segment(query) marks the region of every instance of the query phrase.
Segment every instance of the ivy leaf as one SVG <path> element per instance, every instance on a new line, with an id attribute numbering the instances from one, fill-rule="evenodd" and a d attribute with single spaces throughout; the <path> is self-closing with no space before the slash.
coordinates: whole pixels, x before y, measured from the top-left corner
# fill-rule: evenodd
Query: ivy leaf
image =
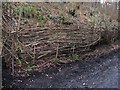
<path id="1" fill-rule="evenodd" d="M 27 69 L 26 70 L 26 71 L 31 72 L 36 66 L 32 64 L 33 65 L 28 65 Z"/>
<path id="2" fill-rule="evenodd" d="M 19 60 L 18 58 L 17 63 L 21 65 L 22 64 L 22 60 L 20 58 Z"/>
<path id="3" fill-rule="evenodd" d="M 29 72 L 32 71 L 32 68 L 27 68 L 28 73 Z"/>

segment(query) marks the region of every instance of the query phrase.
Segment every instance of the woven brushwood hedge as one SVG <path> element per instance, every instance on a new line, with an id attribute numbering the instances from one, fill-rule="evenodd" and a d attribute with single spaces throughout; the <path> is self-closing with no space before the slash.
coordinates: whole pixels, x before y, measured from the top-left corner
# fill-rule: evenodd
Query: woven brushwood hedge
<path id="1" fill-rule="evenodd" d="M 87 49 L 85 48 L 89 48 L 92 45 L 96 44 L 100 39 L 100 34 L 97 33 L 96 30 L 92 30 L 88 28 L 79 28 L 75 26 L 61 27 L 55 27 L 51 28 L 47 27 L 42 28 L 38 27 L 24 28 L 22 28 L 18 31 L 16 27 L 15 26 L 14 20 L 8 16 L 3 16 L 3 25 L 2 34 L 3 44 L 2 55 L 4 59 L 5 62 L 7 63 L 8 67 L 12 67 L 11 66 L 18 69 L 17 63 L 19 63 L 21 68 L 22 64 L 24 66 L 30 64 L 35 64 L 40 63 L 41 65 L 50 62 L 52 58 L 58 58 L 63 57 L 63 55 L 78 51 L 79 52 L 80 52 Z M 16 65 L 13 65 L 14 64 Z"/>

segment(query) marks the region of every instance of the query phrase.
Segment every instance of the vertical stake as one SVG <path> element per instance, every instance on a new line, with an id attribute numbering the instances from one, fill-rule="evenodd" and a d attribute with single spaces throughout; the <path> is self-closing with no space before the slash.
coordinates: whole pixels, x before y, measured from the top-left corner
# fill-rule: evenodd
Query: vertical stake
<path id="1" fill-rule="evenodd" d="M 75 51 L 75 45 L 73 45 L 73 55 Z"/>
<path id="2" fill-rule="evenodd" d="M 14 67 L 14 58 L 12 58 L 12 75 L 14 78 L 14 70 L 15 72 Z M 12 37 L 12 51 L 14 49 L 13 46 L 13 38 L 15 37 Z M 13 57 L 13 56 L 12 55 L 12 57 Z"/>
<path id="3" fill-rule="evenodd" d="M 56 54 L 56 58 L 58 58 L 58 54 L 59 48 L 59 44 L 57 45 Z"/>

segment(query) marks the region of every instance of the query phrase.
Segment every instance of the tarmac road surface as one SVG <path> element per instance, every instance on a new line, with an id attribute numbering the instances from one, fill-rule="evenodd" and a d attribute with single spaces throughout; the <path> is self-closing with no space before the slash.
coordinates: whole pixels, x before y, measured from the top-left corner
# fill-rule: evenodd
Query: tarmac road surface
<path id="1" fill-rule="evenodd" d="M 38 72 L 34 75 L 20 81 L 22 83 L 18 83 L 14 81 L 11 85 L 20 87 L 25 88 L 85 88 L 83 87 L 92 88 L 118 88 L 119 86 L 118 80 L 119 82 L 118 66 L 120 59 L 120 49 L 116 51 L 106 55 L 100 57 L 95 59 L 87 60 L 81 62 L 81 61 L 76 62 L 71 64 L 68 64 L 61 68 L 46 72 L 47 73 L 38 73 Z"/>

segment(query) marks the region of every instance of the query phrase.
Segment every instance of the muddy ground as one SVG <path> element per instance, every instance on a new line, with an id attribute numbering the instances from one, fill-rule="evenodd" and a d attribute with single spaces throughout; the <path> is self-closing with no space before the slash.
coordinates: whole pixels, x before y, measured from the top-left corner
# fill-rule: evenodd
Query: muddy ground
<path id="1" fill-rule="evenodd" d="M 118 88 L 119 86 L 119 79 L 118 66 L 120 58 L 120 49 L 118 49 L 118 50 L 110 52 L 111 53 L 99 57 L 94 59 L 85 60 L 81 62 L 81 61 L 74 62 L 76 63 L 62 65 L 61 69 L 60 67 L 59 67 L 55 69 L 49 70 L 45 72 L 36 72 L 32 75 L 30 77 L 24 78 L 18 78 L 13 80 L 9 73 L 7 69 L 3 68 L 3 86 L 6 87 L 10 87 L 27 88 L 85 88 L 83 87 L 92 88 Z"/>

